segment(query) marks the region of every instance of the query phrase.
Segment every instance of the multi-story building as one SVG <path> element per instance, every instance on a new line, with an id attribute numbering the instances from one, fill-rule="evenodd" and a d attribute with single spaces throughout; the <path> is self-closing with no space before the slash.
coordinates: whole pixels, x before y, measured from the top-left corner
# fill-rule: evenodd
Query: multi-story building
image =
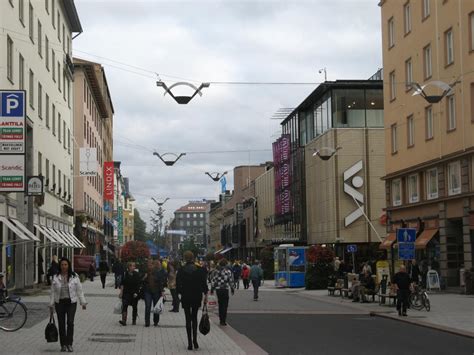
<path id="1" fill-rule="evenodd" d="M 104 163 L 111 150 L 109 131 L 106 132 L 107 122 L 112 121 L 114 111 L 104 70 L 100 64 L 80 59 L 74 58 L 74 148 L 76 153 L 74 157 L 74 206 L 76 219 L 75 224 L 76 235 L 87 247 L 85 252 L 89 255 L 100 255 L 104 257 L 107 244 L 104 233 L 106 226 L 104 212 Z M 91 159 L 97 162 L 95 175 L 87 176 L 82 175 L 80 171 L 80 149 L 87 149 L 91 148 L 97 153 Z M 108 151 L 104 150 L 104 145 Z"/>
<path id="2" fill-rule="evenodd" d="M 10 0 L 0 2 L 0 13 L 2 28 L 0 47 L 0 88 L 4 90 L 26 90 L 26 175 L 43 175 L 46 189 L 44 197 L 33 199 L 29 198 L 27 206 L 23 203 L 24 199 L 23 193 L 1 195 L 0 200 L 0 215 L 22 222 L 41 240 L 35 244 L 26 242 L 19 245 L 16 241 L 25 239 L 20 234 L 26 232 L 26 241 L 31 237 L 25 230 L 12 227 L 8 220 L 3 219 L 2 248 L 0 255 L 0 268 L 7 271 L 7 286 L 20 288 L 31 285 L 40 279 L 38 272 L 40 263 L 45 271 L 50 262 L 52 254 L 72 256 L 72 249 L 82 246 L 71 236 L 73 221 L 72 215 L 73 191 L 73 145 L 72 141 L 73 121 L 73 89 L 72 85 L 74 69 L 71 58 L 73 33 L 83 32 L 73 0 L 55 1 L 36 1 Z"/>
<path id="3" fill-rule="evenodd" d="M 174 223 L 177 229 L 186 231 L 186 238 L 193 238 L 196 245 L 200 246 L 202 248 L 207 248 L 209 232 L 209 217 L 210 205 L 212 201 L 203 200 L 201 201 L 189 201 L 189 203 L 181 207 L 174 212 Z"/>
<path id="4" fill-rule="evenodd" d="M 459 285 L 459 268 L 472 268 L 474 237 L 474 20 L 474 2 L 461 0 L 425 0 L 415 1 L 381 0 L 383 56 L 385 89 L 384 93 L 385 121 L 386 189 L 387 211 L 391 233 L 399 226 L 415 227 L 418 231 L 416 243 L 417 258 L 424 259 L 440 272 L 447 285 Z M 431 84 L 437 80 L 452 86 L 450 91 Z M 413 83 L 425 86 L 423 95 L 414 95 L 416 87 Z"/>
<path id="5" fill-rule="evenodd" d="M 130 192 L 129 185 L 129 178 L 123 177 L 124 185 L 124 195 L 123 218 L 123 229 L 124 243 L 135 240 L 134 235 L 134 208 L 135 210 L 134 203 L 135 199 L 133 197 Z"/>

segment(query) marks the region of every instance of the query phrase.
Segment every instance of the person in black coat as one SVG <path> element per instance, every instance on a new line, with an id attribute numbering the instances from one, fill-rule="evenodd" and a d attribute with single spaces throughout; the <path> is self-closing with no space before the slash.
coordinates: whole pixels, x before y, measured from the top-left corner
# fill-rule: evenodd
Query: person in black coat
<path id="1" fill-rule="evenodd" d="M 410 291 L 410 287 L 411 281 L 410 277 L 406 271 L 406 267 L 403 265 L 401 265 L 399 271 L 395 275 L 393 281 L 397 288 L 397 309 L 400 316 L 407 316 L 407 311 L 409 299 Z"/>
<path id="2" fill-rule="evenodd" d="M 185 313 L 186 323 L 186 328 L 188 340 L 188 350 L 192 350 L 194 344 L 194 350 L 199 348 L 197 341 L 197 329 L 198 323 L 197 318 L 198 310 L 201 305 L 204 295 L 204 303 L 207 303 L 207 298 L 208 288 L 206 280 L 206 273 L 204 269 L 195 265 L 194 262 L 194 254 L 190 251 L 186 251 L 184 254 L 185 266 L 178 270 L 176 281 L 177 292 L 181 297 L 181 302 Z"/>
<path id="3" fill-rule="evenodd" d="M 58 257 L 55 254 L 54 256 L 53 254 L 52 259 L 50 266 L 48 270 L 47 277 L 47 284 L 50 285 L 51 285 L 51 279 L 58 273 L 59 269 Z"/>
<path id="4" fill-rule="evenodd" d="M 124 272 L 125 272 L 123 265 L 120 261 L 121 260 L 116 260 L 113 264 L 112 269 L 113 274 L 114 272 L 115 282 L 115 289 L 120 288 L 122 281 Z"/>
<path id="5" fill-rule="evenodd" d="M 103 289 L 105 288 L 106 278 L 106 276 L 109 270 L 109 267 L 106 261 L 104 260 L 102 260 L 99 264 L 99 273 Z"/>
<path id="6" fill-rule="evenodd" d="M 127 318 L 128 306 L 131 305 L 132 307 L 132 325 L 136 325 L 137 313 L 137 308 L 139 297 L 139 291 L 142 281 L 139 273 L 135 269 L 137 265 L 133 262 L 129 262 L 127 272 L 125 272 L 123 280 L 120 288 L 120 292 L 119 297 L 122 298 L 122 318 L 119 322 L 121 325 L 126 326 Z"/>

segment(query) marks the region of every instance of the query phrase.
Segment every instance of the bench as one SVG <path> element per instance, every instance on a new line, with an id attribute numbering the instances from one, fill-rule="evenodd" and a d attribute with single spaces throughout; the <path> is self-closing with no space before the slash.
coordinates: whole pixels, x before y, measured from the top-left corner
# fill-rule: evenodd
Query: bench
<path id="1" fill-rule="evenodd" d="M 376 295 L 379 297 L 379 305 L 385 304 L 385 300 L 388 299 L 389 301 L 389 305 L 395 306 L 396 304 L 397 295 L 386 293 L 384 294 L 380 293 Z M 390 302 L 391 301 L 393 302 Z"/>
<path id="2" fill-rule="evenodd" d="M 338 291 L 340 293 L 341 293 L 342 287 L 338 286 L 329 286 L 331 287 L 327 287 L 328 293 L 328 295 L 333 296 L 335 296 L 335 292 Z"/>
<path id="3" fill-rule="evenodd" d="M 351 288 L 342 288 L 340 292 L 341 293 L 341 297 L 343 298 L 345 297 L 350 298 L 351 295 L 352 297 L 352 292 Z"/>

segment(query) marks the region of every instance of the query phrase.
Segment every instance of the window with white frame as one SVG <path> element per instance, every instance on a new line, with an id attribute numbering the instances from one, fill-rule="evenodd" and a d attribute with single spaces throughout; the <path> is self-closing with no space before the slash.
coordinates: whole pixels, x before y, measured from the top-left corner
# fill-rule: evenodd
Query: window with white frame
<path id="1" fill-rule="evenodd" d="M 43 117 L 43 113 L 42 115 L 43 107 L 42 101 L 43 91 L 41 83 L 38 82 L 38 116 L 41 120 Z"/>
<path id="2" fill-rule="evenodd" d="M 30 2 L 29 7 L 29 36 L 32 42 L 34 43 L 34 12 L 33 7 Z"/>
<path id="3" fill-rule="evenodd" d="M 413 147 L 415 143 L 415 132 L 414 119 L 413 115 L 410 115 L 407 119 L 407 146 L 409 147 Z"/>
<path id="4" fill-rule="evenodd" d="M 13 81 L 13 41 L 7 34 L 7 77 L 12 83 Z"/>
<path id="5" fill-rule="evenodd" d="M 392 180 L 391 186 L 392 200 L 392 205 L 395 206 L 400 206 L 402 202 L 401 180 L 402 179 L 394 179 L 396 180 Z"/>
<path id="6" fill-rule="evenodd" d="M 425 129 L 426 135 L 426 139 L 432 139 L 434 134 L 433 112 L 431 104 L 430 106 L 426 107 L 425 110 L 425 121 L 426 131 Z"/>
<path id="7" fill-rule="evenodd" d="M 29 73 L 29 103 L 30 107 L 34 109 L 34 74 L 32 70 L 30 68 Z"/>
<path id="8" fill-rule="evenodd" d="M 405 71 L 406 89 L 408 90 L 412 88 L 413 76 L 413 72 L 412 61 L 410 57 L 409 59 L 405 61 Z"/>
<path id="9" fill-rule="evenodd" d="M 445 48 L 446 54 L 445 52 L 446 65 L 451 65 L 454 61 L 454 49 L 453 36 L 453 32 L 451 28 L 450 30 L 446 31 L 445 34 Z"/>
<path id="10" fill-rule="evenodd" d="M 460 161 L 454 161 L 456 162 L 449 163 L 447 167 L 448 173 L 448 195 L 453 195 L 461 193 L 461 170 Z"/>
<path id="11" fill-rule="evenodd" d="M 25 67 L 25 63 L 24 58 L 20 52 L 19 57 L 19 89 L 22 90 L 25 88 L 24 81 L 25 77 L 24 79 L 25 72 L 24 74 Z"/>
<path id="12" fill-rule="evenodd" d="M 474 51 L 474 12 L 471 12 L 469 15 L 469 24 L 470 42 L 470 50 L 473 51 Z"/>
<path id="13" fill-rule="evenodd" d="M 456 96 L 452 95 L 447 98 L 447 106 L 448 126 L 448 131 L 456 129 L 456 116 L 455 101 L 455 97 Z"/>
<path id="14" fill-rule="evenodd" d="M 395 26 L 394 19 L 393 17 L 388 20 L 387 30 L 388 28 L 388 44 L 389 48 L 393 47 L 395 43 Z"/>
<path id="15" fill-rule="evenodd" d="M 45 113 L 46 127 L 49 128 L 50 126 L 50 120 L 49 113 L 50 101 L 49 96 L 47 93 L 45 96 Z"/>
<path id="16" fill-rule="evenodd" d="M 398 149 L 397 136 L 397 125 L 395 124 L 394 123 L 391 127 L 391 146 L 392 154 L 396 153 Z"/>
<path id="17" fill-rule="evenodd" d="M 407 2 L 404 6 L 404 31 L 405 35 L 411 32 L 411 7 L 409 2 Z"/>
<path id="18" fill-rule="evenodd" d="M 419 191 L 418 178 L 418 174 L 415 174 L 408 176 L 408 193 L 409 201 L 410 203 L 414 203 L 419 202 Z"/>
<path id="19" fill-rule="evenodd" d="M 18 6 L 19 12 L 19 18 L 20 22 L 24 25 L 24 0 L 19 0 Z"/>
<path id="20" fill-rule="evenodd" d="M 431 77 L 432 75 L 432 54 L 431 45 L 427 45 L 429 46 L 424 47 L 423 53 L 424 67 L 424 78 L 427 79 Z"/>
<path id="21" fill-rule="evenodd" d="M 41 56 L 39 57 L 43 57 L 42 52 L 42 25 L 40 21 L 38 19 L 37 27 L 38 25 L 38 54 Z"/>
<path id="22" fill-rule="evenodd" d="M 426 171 L 425 175 L 426 177 L 426 196 L 428 200 L 438 198 L 438 172 L 437 168 L 433 168 Z"/>
<path id="23" fill-rule="evenodd" d="M 426 19 L 430 14 L 430 1 L 432 0 L 423 0 L 422 3 L 422 13 L 423 19 Z"/>
<path id="24" fill-rule="evenodd" d="M 53 49 L 52 52 L 52 60 L 51 62 L 52 66 L 51 70 L 52 74 L 52 78 L 54 82 L 56 82 L 56 78 L 55 63 L 55 53 Z"/>
<path id="25" fill-rule="evenodd" d="M 47 36 L 45 36 L 45 65 L 47 70 L 49 71 L 49 40 Z"/>
<path id="26" fill-rule="evenodd" d="M 390 96 L 390 100 L 394 100 L 396 97 L 396 82 L 395 71 L 391 71 L 389 75 L 389 80 Z"/>

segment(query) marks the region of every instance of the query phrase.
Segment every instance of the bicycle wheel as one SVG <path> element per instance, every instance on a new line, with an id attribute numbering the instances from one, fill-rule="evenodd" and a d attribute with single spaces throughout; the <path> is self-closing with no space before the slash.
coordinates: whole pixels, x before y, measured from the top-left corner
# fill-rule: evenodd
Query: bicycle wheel
<path id="1" fill-rule="evenodd" d="M 0 306 L 0 329 L 8 332 L 12 332 L 17 330 L 23 327 L 26 322 L 27 318 L 27 311 L 26 307 L 22 302 L 15 300 L 7 300 L 2 304 Z"/>
<path id="2" fill-rule="evenodd" d="M 412 308 L 416 310 L 420 310 L 423 308 L 423 304 L 420 295 L 416 293 L 412 293 L 409 298 L 409 302 Z"/>
<path id="3" fill-rule="evenodd" d="M 424 306 L 427 312 L 431 311 L 430 310 L 430 302 L 427 296 L 427 295 L 424 294 L 423 296 L 423 300 Z"/>

